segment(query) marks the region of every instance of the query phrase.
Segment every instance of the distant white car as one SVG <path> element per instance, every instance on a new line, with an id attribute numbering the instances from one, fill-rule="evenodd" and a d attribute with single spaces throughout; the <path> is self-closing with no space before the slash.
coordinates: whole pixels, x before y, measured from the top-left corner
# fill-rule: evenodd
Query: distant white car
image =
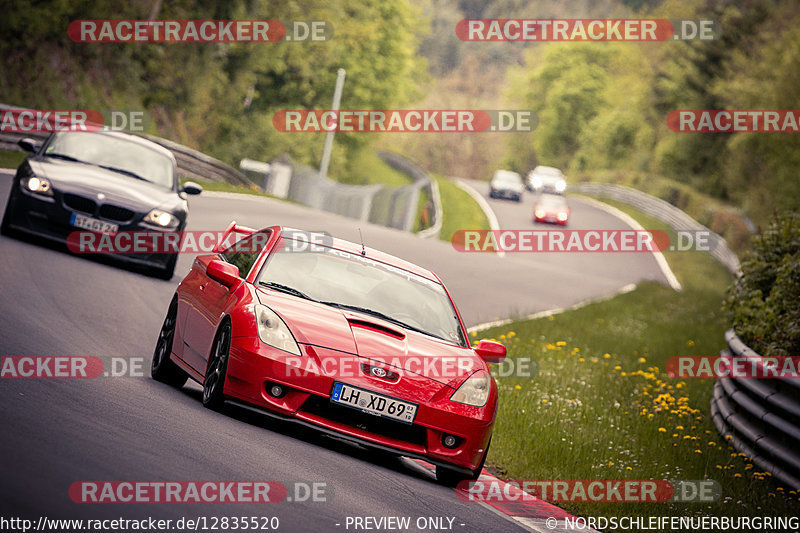
<path id="1" fill-rule="evenodd" d="M 518 173 L 506 170 L 496 170 L 490 182 L 490 198 L 507 198 L 520 202 L 525 188 L 522 178 Z"/>
<path id="2" fill-rule="evenodd" d="M 563 194 L 566 189 L 566 182 L 565 177 L 561 170 L 553 167 L 543 166 L 537 166 L 527 175 L 527 188 L 532 191 L 539 192 L 543 192 L 559 194 Z"/>

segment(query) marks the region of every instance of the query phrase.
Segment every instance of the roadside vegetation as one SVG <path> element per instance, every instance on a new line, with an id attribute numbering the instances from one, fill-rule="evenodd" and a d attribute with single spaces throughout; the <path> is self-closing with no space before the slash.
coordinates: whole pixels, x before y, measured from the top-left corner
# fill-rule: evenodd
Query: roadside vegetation
<path id="1" fill-rule="evenodd" d="M 684 288 L 680 293 L 654 282 L 642 283 L 636 290 L 612 299 L 537 320 L 523 320 L 471 334 L 473 341 L 491 337 L 507 345 L 510 358 L 531 357 L 538 363 L 538 373 L 532 378 L 498 377 L 501 399 L 492 447 L 487 463 L 501 476 L 517 480 L 591 480 L 595 479 L 666 480 L 715 480 L 722 488 L 722 497 L 714 503 L 558 503 L 575 515 L 624 515 L 653 516 L 686 515 L 795 515 L 800 495 L 775 486 L 767 473 L 761 472 L 717 434 L 708 410 L 714 380 L 700 379 L 674 379 L 667 376 L 664 365 L 671 356 L 716 355 L 725 345 L 722 333 L 730 326 L 720 308 L 732 276 L 709 255 L 696 252 L 668 252 L 665 256 Z M 646 228 L 661 229 L 663 224 L 629 208 L 623 208 Z"/>
<path id="2" fill-rule="evenodd" d="M 489 230 L 490 226 L 482 209 L 469 194 L 457 186 L 453 180 L 438 175 L 432 174 L 432 178 L 436 180 L 439 186 L 443 212 L 443 222 L 439 238 L 444 241 L 451 242 L 452 236 L 456 231 L 468 229 L 479 230 Z"/>

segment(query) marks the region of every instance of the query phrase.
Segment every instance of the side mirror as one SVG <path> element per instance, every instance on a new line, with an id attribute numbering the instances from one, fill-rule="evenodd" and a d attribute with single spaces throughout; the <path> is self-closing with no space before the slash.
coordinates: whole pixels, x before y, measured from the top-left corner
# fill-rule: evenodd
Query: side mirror
<path id="1" fill-rule="evenodd" d="M 229 288 L 229 289 L 238 284 L 242 280 L 239 276 L 239 269 L 237 266 L 218 260 L 211 260 L 208 265 L 206 272 L 209 277 L 214 280 Z"/>
<path id="2" fill-rule="evenodd" d="M 506 347 L 500 343 L 488 340 L 481 340 L 474 349 L 475 353 L 487 363 L 500 363 L 506 358 Z"/>
<path id="3" fill-rule="evenodd" d="M 17 144 L 24 150 L 28 152 L 34 153 L 38 150 L 41 145 L 36 141 L 30 138 L 24 138 L 19 140 Z"/>
<path id="4" fill-rule="evenodd" d="M 191 181 L 186 181 L 183 185 L 179 191 L 191 195 L 199 195 L 203 190 L 202 186 L 196 183 Z"/>

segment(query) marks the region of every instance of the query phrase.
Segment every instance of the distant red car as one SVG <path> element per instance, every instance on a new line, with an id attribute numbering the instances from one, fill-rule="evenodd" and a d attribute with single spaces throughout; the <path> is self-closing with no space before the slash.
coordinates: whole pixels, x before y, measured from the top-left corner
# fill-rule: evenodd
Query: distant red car
<path id="1" fill-rule="evenodd" d="M 276 226 L 257 231 L 230 224 L 221 243 L 240 233 L 246 236 L 225 249 L 218 243 L 216 253 L 197 257 L 189 274 L 180 284 L 169 308 L 156 345 L 151 370 L 153 378 L 181 387 L 189 377 L 203 385 L 202 404 L 215 409 L 228 402 L 307 425 L 339 437 L 435 463 L 438 480 L 447 484 L 478 477 L 486 459 L 497 408 L 497 387 L 486 363 L 502 361 L 507 351 L 503 345 L 485 340 L 472 349 L 459 313 L 439 278 L 429 271 L 395 257 L 350 242 Z"/>
<path id="2" fill-rule="evenodd" d="M 535 223 L 542 222 L 548 222 L 563 225 L 567 225 L 570 214 L 570 209 L 564 196 L 551 194 L 543 194 L 538 195 L 533 205 L 533 220 Z"/>

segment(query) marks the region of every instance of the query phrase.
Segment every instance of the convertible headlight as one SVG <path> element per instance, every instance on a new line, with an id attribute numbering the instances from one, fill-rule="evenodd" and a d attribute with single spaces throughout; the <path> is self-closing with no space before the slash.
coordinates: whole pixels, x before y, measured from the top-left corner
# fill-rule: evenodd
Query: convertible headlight
<path id="1" fill-rule="evenodd" d="M 490 374 L 482 370 L 480 370 L 468 378 L 456 391 L 449 400 L 456 402 L 474 406 L 481 406 L 485 405 L 488 399 L 491 381 Z"/>
<path id="2" fill-rule="evenodd" d="M 144 221 L 151 224 L 164 228 L 173 229 L 178 226 L 179 220 L 172 214 L 158 209 L 154 209 L 145 216 Z"/>
<path id="3" fill-rule="evenodd" d="M 47 179 L 35 176 L 31 176 L 24 180 L 23 179 L 23 184 L 26 189 L 31 192 L 47 196 L 53 196 L 51 183 Z"/>
<path id="4" fill-rule="evenodd" d="M 266 344 L 299 356 L 301 355 L 299 346 L 284 321 L 273 311 L 269 308 L 263 305 L 257 304 L 254 308 L 257 324 L 259 339 Z"/>

